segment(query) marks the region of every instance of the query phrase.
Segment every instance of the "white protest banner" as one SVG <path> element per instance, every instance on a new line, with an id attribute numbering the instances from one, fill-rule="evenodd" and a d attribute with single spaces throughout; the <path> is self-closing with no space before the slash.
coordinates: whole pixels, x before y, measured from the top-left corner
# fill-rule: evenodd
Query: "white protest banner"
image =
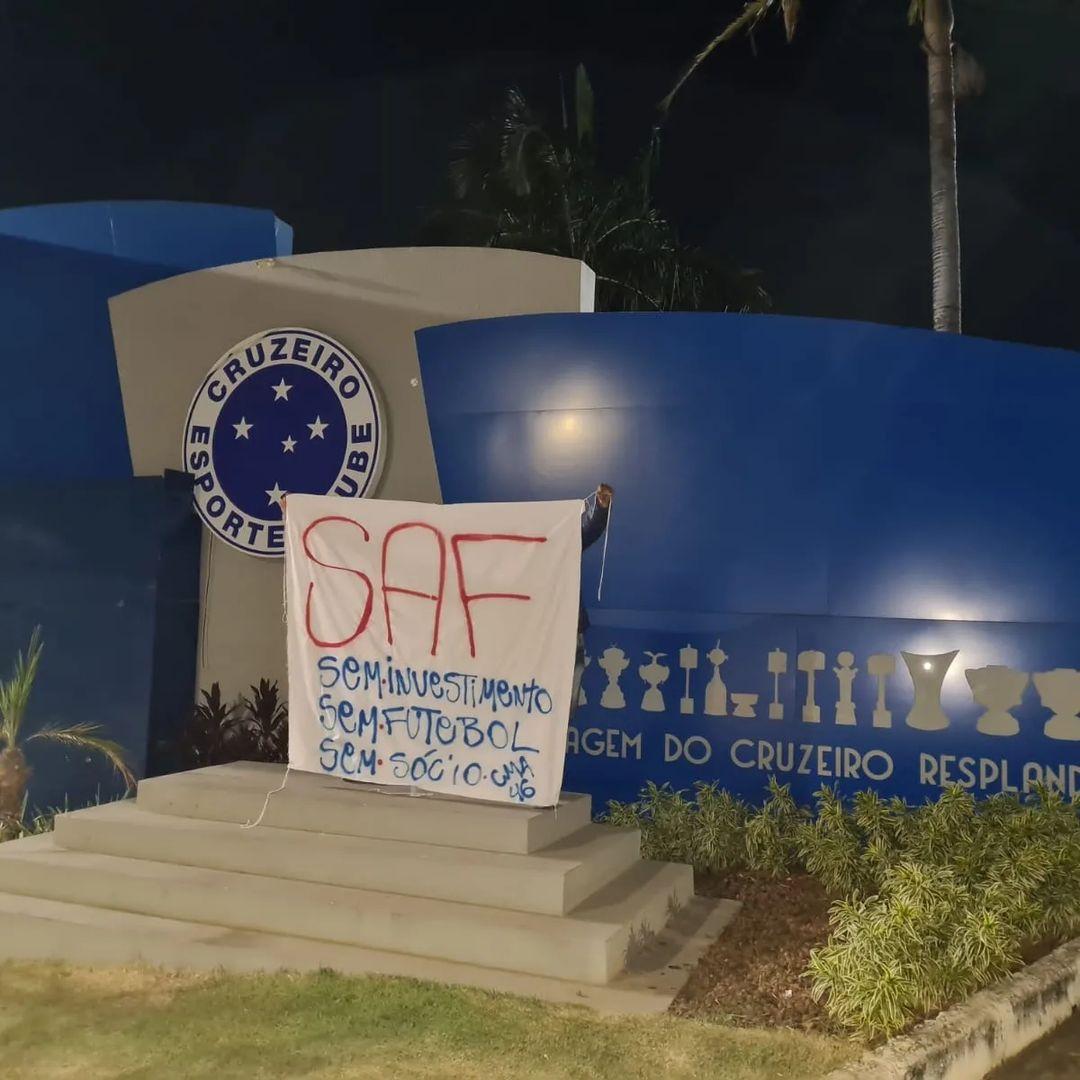
<path id="1" fill-rule="evenodd" d="M 292 768 L 387 785 L 410 785 L 452 795 L 538 806 L 556 805 L 561 788 L 572 686 L 580 584 L 581 502 L 439 505 L 294 494 L 287 498 L 286 530 L 289 696 L 289 761 Z"/>

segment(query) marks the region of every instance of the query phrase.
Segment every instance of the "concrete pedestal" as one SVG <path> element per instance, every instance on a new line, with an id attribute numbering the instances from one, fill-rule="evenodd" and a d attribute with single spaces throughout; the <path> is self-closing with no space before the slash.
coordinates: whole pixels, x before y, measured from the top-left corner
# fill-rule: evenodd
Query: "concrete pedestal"
<path id="1" fill-rule="evenodd" d="M 137 799 L 58 816 L 54 833 L 0 845 L 0 957 L 39 957 L 81 962 L 259 969 L 332 967 L 343 971 L 399 974 L 496 988 L 623 1011 L 665 1009 L 703 949 L 737 909 L 735 904 L 695 898 L 690 867 L 640 860 L 638 831 L 593 824 L 589 797 L 569 794 L 557 810 L 479 804 L 473 801 L 381 791 L 311 774 L 291 773 L 257 828 L 241 827 L 258 816 L 267 792 L 281 784 L 282 767 L 241 763 L 142 781 Z"/>

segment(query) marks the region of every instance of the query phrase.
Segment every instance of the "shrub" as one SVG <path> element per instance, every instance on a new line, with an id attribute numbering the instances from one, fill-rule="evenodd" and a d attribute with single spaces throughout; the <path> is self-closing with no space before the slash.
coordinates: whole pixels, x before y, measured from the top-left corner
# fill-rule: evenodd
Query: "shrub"
<path id="1" fill-rule="evenodd" d="M 743 866 L 746 860 L 745 830 L 749 811 L 745 803 L 713 784 L 696 784 L 696 812 L 692 817 L 688 861 L 703 872 L 714 873 Z"/>
<path id="2" fill-rule="evenodd" d="M 258 686 L 252 686 L 250 696 L 242 695 L 239 703 L 238 716 L 234 723 L 234 731 L 248 760 L 286 763 L 288 756 L 288 706 L 281 700 L 277 682 L 261 679 Z"/>
<path id="3" fill-rule="evenodd" d="M 873 878 L 874 867 L 886 858 L 884 853 L 876 853 L 871 861 L 864 859 L 866 845 L 864 833 L 853 816 L 846 813 L 841 799 L 830 789 L 825 788 L 816 792 L 817 814 L 812 822 L 802 824 L 797 830 L 795 840 L 797 850 L 805 869 L 819 880 L 830 893 L 841 895 L 859 895 Z"/>
<path id="4" fill-rule="evenodd" d="M 693 805 L 684 798 L 682 792 L 675 791 L 667 784 L 659 786 L 650 781 L 643 790 L 638 801 L 630 804 L 609 803 L 606 819 L 610 824 L 627 825 L 640 828 L 642 836 L 641 851 L 643 858 L 676 861 L 685 861 L 692 849 L 691 836 Z"/>
<path id="5" fill-rule="evenodd" d="M 809 969 L 815 997 L 826 996 L 829 1014 L 843 1025 L 867 1037 L 893 1035 L 916 1017 L 942 1008 L 1006 973 L 1020 962 L 1021 933 L 993 897 L 964 885 L 949 868 L 905 861 L 888 870 L 878 895 L 836 902 L 831 912 L 831 934 L 828 944 L 811 952 Z"/>
<path id="6" fill-rule="evenodd" d="M 831 913 L 831 937 L 825 946 L 812 952 L 808 974 L 812 977 L 815 996 L 825 998 L 828 1011 L 839 1022 L 865 1036 L 892 1035 L 920 1016 L 936 1011 L 1005 975 L 1020 963 L 1022 947 L 1080 931 L 1080 899 L 1073 884 L 1080 870 L 1080 822 L 1075 805 L 1042 787 L 1024 801 L 1012 796 L 996 796 L 978 804 L 967 791 L 952 787 L 932 802 L 887 825 L 871 861 L 863 854 L 864 864 L 883 873 L 869 873 L 850 901 L 835 904 Z M 892 843 L 892 862 L 879 853 Z"/>
<path id="7" fill-rule="evenodd" d="M 610 801 L 601 819 L 612 825 L 639 828 L 642 835 L 642 858 L 688 862 L 700 871 L 711 872 L 743 866 L 746 858 L 745 831 L 748 809 L 742 801 L 719 789 L 716 784 L 696 784 L 694 801 L 689 801 L 681 791 L 675 791 L 667 784 L 658 786 L 650 782 L 642 791 L 638 801 L 630 803 Z"/>
<path id="8" fill-rule="evenodd" d="M 250 686 L 250 695 L 242 695 L 234 703 L 225 701 L 219 684 L 215 682 L 210 689 L 201 691 L 201 701 L 193 708 L 191 720 L 179 746 L 179 756 L 184 768 L 190 769 L 238 761 L 287 762 L 288 742 L 288 712 L 286 703 L 281 700 L 277 681 L 262 679 L 257 686 Z"/>
<path id="9" fill-rule="evenodd" d="M 769 779 L 768 796 L 759 809 L 748 816 L 745 831 L 746 863 L 748 868 L 765 873 L 773 877 L 781 877 L 797 865 L 798 843 L 801 830 L 807 816 L 805 811 L 798 808 L 790 792 L 790 785 L 779 785 L 773 776 Z"/>

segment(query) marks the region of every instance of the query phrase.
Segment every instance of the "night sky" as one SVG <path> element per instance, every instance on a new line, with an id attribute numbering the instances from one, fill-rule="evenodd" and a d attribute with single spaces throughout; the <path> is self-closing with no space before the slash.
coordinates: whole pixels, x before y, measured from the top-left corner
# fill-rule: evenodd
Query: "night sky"
<path id="1" fill-rule="evenodd" d="M 77 0 L 0 0 L 0 206 L 107 198 L 188 199 L 269 207 L 296 228 L 296 251 L 415 243 L 426 211 L 444 192 L 449 146 L 469 121 L 492 109 L 503 86 L 514 81 L 549 115 L 558 115 L 558 77 L 583 59 L 595 85 L 602 154 L 611 168 L 623 167 L 648 135 L 654 103 L 668 90 L 682 63 L 742 1 L 636 3 L 328 3 L 294 0 L 141 3 Z M 926 326 L 930 319 L 925 68 L 916 33 L 905 24 L 906 0 L 805 0 L 801 34 L 788 46 L 778 24 L 721 51 L 679 100 L 664 137 L 659 202 L 686 239 L 762 271 L 778 311 Z M 1075 176 L 1080 144 L 1080 4 L 1073 0 L 957 0 L 957 38 L 987 70 L 987 92 L 959 109 L 961 215 L 966 333 L 1040 344 L 1080 348 L 1080 207 Z"/>

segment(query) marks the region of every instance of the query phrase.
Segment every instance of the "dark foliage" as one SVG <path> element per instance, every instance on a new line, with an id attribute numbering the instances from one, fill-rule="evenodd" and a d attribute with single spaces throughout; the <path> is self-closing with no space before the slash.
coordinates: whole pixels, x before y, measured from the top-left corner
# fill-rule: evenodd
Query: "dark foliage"
<path id="1" fill-rule="evenodd" d="M 179 747 L 182 766 L 188 769 L 239 761 L 287 762 L 288 716 L 287 706 L 281 699 L 277 682 L 263 679 L 235 703 L 227 703 L 223 700 L 220 685 L 215 682 L 208 691 L 201 691 L 202 701 L 194 707 L 190 725 Z"/>
<path id="2" fill-rule="evenodd" d="M 281 700 L 277 682 L 261 679 L 257 687 L 252 685 L 250 696 L 241 696 L 238 714 L 233 723 L 233 738 L 246 748 L 245 760 L 287 762 L 288 742 L 288 706 Z"/>
<path id="3" fill-rule="evenodd" d="M 644 153 L 621 175 L 608 177 L 598 165 L 593 91 L 583 67 L 577 68 L 573 105 L 564 102 L 562 125 L 548 125 L 534 112 L 519 89 L 509 88 L 495 116 L 475 125 L 455 150 L 450 169 L 452 197 L 428 222 L 425 238 L 431 243 L 505 247 L 580 259 L 596 272 L 596 309 L 614 311 L 709 310 L 761 311 L 770 304 L 755 272 L 742 270 L 679 241 L 674 229 L 654 205 L 653 186 L 660 137 L 655 129 Z"/>

